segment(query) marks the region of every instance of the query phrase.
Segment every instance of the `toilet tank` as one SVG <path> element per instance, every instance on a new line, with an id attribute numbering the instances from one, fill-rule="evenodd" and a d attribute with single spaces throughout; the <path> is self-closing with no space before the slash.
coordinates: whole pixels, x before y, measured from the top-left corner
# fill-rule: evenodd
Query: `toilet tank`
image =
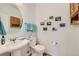
<path id="1" fill-rule="evenodd" d="M 36 37 L 32 36 L 29 38 L 30 42 L 30 46 L 33 47 L 36 45 Z"/>

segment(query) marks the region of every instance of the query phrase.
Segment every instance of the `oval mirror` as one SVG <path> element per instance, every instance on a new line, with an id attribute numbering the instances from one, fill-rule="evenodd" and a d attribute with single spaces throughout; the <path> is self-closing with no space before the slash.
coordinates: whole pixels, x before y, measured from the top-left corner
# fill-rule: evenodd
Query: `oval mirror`
<path id="1" fill-rule="evenodd" d="M 16 33 L 21 29 L 23 21 L 22 16 L 20 10 L 16 7 L 17 6 L 13 4 L 9 4 L 5 3 L 7 4 L 0 4 L 0 14 L 1 20 L 4 26 L 5 30 L 7 34 L 10 33 L 8 34 L 12 34 Z"/>

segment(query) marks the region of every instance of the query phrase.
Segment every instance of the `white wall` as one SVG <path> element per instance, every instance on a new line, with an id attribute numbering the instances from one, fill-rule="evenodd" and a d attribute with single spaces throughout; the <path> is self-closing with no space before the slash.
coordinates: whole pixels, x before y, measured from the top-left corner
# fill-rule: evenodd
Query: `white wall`
<path id="1" fill-rule="evenodd" d="M 46 52 L 51 55 L 75 55 L 75 40 L 73 39 L 75 39 L 74 35 L 75 35 L 74 29 L 71 25 L 70 27 L 70 21 L 69 17 L 70 17 L 69 13 L 71 13 L 69 11 L 70 7 L 69 9 L 69 4 L 65 3 L 67 4 L 63 3 L 58 4 L 60 3 L 55 4 L 57 3 L 52 4 L 50 3 L 51 4 L 45 3 L 47 4 L 42 3 L 44 4 L 40 3 L 42 4 L 36 4 L 36 22 L 38 29 L 38 37 L 40 44 L 44 45 L 46 48 Z M 51 16 L 55 16 L 53 17 L 60 16 L 62 17 L 63 22 L 66 22 L 66 27 L 62 29 L 58 28 L 58 31 L 54 32 L 55 31 L 50 30 L 51 27 L 47 27 L 49 28 L 49 30 L 45 32 L 42 31 L 42 26 L 40 26 L 40 22 L 43 21 L 44 17 L 45 18 Z M 58 45 L 55 46 L 55 44 L 54 46 L 52 42 L 58 42 Z M 57 22 L 56 24 L 53 25 L 57 26 Z"/>
<path id="2" fill-rule="evenodd" d="M 79 56 L 79 25 L 74 26 L 76 25 L 73 26 L 73 27 L 75 31 L 76 34 L 74 35 L 75 39 L 74 38 L 75 42 L 75 48 L 76 46 L 75 51 L 75 55 L 78 56 Z M 74 48 L 74 47 L 73 46 L 73 48 Z"/>
<path id="3" fill-rule="evenodd" d="M 25 16 L 29 18 L 28 19 L 27 18 L 28 22 L 33 23 L 35 23 L 35 19 L 36 15 L 35 17 L 36 11 L 35 7 L 36 9 L 36 4 L 30 3 L 26 3 L 28 4 L 22 4 L 25 5 L 25 6 L 27 10 L 26 12 L 27 16 Z M 27 22 L 27 21 L 26 20 L 26 22 Z"/>

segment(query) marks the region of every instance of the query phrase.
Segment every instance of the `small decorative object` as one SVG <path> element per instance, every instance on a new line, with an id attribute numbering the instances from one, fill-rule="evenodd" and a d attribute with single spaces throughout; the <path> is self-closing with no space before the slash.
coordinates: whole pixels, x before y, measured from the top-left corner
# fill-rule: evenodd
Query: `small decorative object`
<path id="1" fill-rule="evenodd" d="M 40 25 L 44 25 L 44 22 L 40 22 Z"/>
<path id="2" fill-rule="evenodd" d="M 52 29 L 53 31 L 57 31 L 57 30 L 54 26 Z"/>
<path id="3" fill-rule="evenodd" d="M 61 17 L 59 16 L 60 17 L 55 17 L 55 21 L 61 21 Z"/>
<path id="4" fill-rule="evenodd" d="M 47 27 L 43 27 L 43 31 L 47 31 Z"/>
<path id="5" fill-rule="evenodd" d="M 60 23 L 60 27 L 65 27 L 65 23 Z"/>
<path id="6" fill-rule="evenodd" d="M 49 16 L 49 19 L 53 19 L 55 17 L 53 16 Z"/>
<path id="7" fill-rule="evenodd" d="M 51 22 L 47 22 L 47 25 L 51 25 Z"/>
<path id="8" fill-rule="evenodd" d="M 4 34 L 1 39 L 1 44 L 4 45 L 5 43 L 5 39 Z"/>

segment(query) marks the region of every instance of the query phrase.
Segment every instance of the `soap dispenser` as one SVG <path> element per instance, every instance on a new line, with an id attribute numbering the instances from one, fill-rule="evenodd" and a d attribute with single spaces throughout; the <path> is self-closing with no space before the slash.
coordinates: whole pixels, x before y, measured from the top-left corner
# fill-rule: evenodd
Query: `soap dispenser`
<path id="1" fill-rule="evenodd" d="M 4 34 L 1 39 L 1 45 L 4 45 L 5 43 L 5 39 Z"/>

